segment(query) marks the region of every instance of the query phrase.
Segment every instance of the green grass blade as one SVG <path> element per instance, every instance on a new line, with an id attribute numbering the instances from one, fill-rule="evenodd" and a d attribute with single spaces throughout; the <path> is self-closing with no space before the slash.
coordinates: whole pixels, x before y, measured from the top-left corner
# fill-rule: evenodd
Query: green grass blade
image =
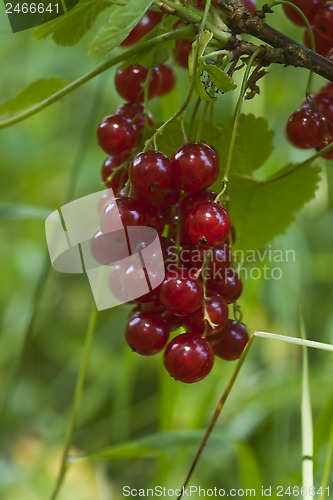
<path id="1" fill-rule="evenodd" d="M 310 391 L 309 382 L 309 377 L 308 354 L 306 345 L 303 344 L 302 351 L 302 389 L 301 412 L 302 442 L 302 474 L 303 492 L 304 490 L 303 499 L 306 500 L 312 500 L 313 496 L 309 493 L 312 491 L 314 485 L 313 474 L 313 428 Z M 306 340 L 305 328 L 302 320 L 301 325 L 301 335 L 303 340 Z"/>

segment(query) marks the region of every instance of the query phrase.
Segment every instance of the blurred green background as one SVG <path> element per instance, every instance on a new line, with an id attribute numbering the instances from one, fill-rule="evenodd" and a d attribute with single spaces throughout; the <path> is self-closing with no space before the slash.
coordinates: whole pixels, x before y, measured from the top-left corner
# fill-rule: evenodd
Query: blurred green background
<path id="1" fill-rule="evenodd" d="M 47 214 L 69 200 L 102 189 L 99 172 L 104 155 L 96 143 L 95 130 L 102 117 L 112 112 L 121 101 L 113 90 L 113 68 L 39 114 L 1 132 L 0 171 L 0 283 L 0 397 L 1 405 L 0 426 L 1 452 L 0 467 L 0 497 L 5 500 L 40 500 L 49 498 L 57 473 L 89 316 L 95 305 L 85 276 L 59 274 L 50 269 L 44 233 L 44 221 Z M 77 462 L 71 466 L 59 498 L 65 500 L 121 499 L 124 484 L 135 488 L 159 485 L 176 488 L 182 484 L 200 439 L 235 364 L 217 360 L 210 376 L 194 386 L 178 384 L 164 372 L 161 355 L 143 359 L 130 351 L 122 338 L 129 306 L 100 312 L 72 452 L 78 454 L 114 447 L 113 459 Z M 192 480 L 192 484 L 207 488 L 249 488 L 258 486 L 301 485 L 301 351 L 299 347 L 258 338 L 253 345 Z M 282 264 L 283 276 L 280 280 L 245 280 L 241 302 L 245 322 L 250 329 L 299 336 L 299 314 L 302 309 L 308 338 L 328 343 L 333 343 L 333 180 L 332 165 L 323 163 L 322 181 L 315 200 L 306 206 L 285 236 L 274 239 L 272 249 L 295 250 L 296 260 Z M 72 49 L 57 46 L 50 40 L 35 42 L 32 30 L 12 35 L 1 4 L 0 9 L 1 100 L 5 100 L 36 79 L 57 76 L 70 81 L 93 68 L 94 64 L 85 54 L 85 45 L 91 33 Z M 267 168 L 306 158 L 308 154 L 291 148 L 284 139 L 284 127 L 288 117 L 303 101 L 308 72 L 291 68 L 272 67 L 261 83 L 261 95 L 245 105 L 244 111 L 266 117 L 275 134 L 275 151 Z M 320 487 L 332 425 L 333 403 L 332 378 L 332 354 L 322 351 L 310 351 L 309 371 L 314 424 L 315 484 Z M 177 69 L 178 87 L 171 95 L 150 103 L 156 121 L 168 118 L 185 96 L 188 79 L 185 70 Z M 277 7 L 271 23 L 300 42 L 302 30 L 292 27 Z M 236 96 L 224 96 L 217 105 L 220 115 L 231 115 Z M 153 450 L 139 439 L 155 433 Z M 158 434 L 163 431 L 172 432 L 166 439 Z M 101 24 L 108 14 L 102 14 L 97 24 Z M 124 442 L 132 442 L 132 447 L 122 447 Z M 333 491 L 333 472 L 329 481 Z M 316 87 L 324 84 L 318 77 Z"/>

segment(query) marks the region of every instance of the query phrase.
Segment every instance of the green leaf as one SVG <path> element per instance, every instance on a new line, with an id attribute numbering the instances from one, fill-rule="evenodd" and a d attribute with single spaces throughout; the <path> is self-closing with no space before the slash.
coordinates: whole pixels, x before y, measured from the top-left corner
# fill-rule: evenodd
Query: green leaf
<path id="1" fill-rule="evenodd" d="M 273 144 L 274 132 L 269 129 L 267 120 L 261 117 L 256 117 L 252 114 L 244 115 L 243 113 L 240 118 L 235 145 L 234 147 L 230 170 L 232 174 L 236 173 L 249 175 L 263 165 L 273 151 Z M 232 119 L 229 119 L 221 124 L 220 134 L 217 139 L 213 139 L 213 145 L 218 153 L 221 167 L 223 169 L 226 163 L 232 128 Z M 211 132 L 208 127 L 203 127 L 204 131 L 204 139 L 209 138 Z"/>
<path id="2" fill-rule="evenodd" d="M 28 108 L 42 101 L 66 86 L 68 83 L 56 77 L 51 78 L 38 80 L 32 83 L 13 98 L 0 104 L 0 115 L 15 113 Z"/>
<path id="3" fill-rule="evenodd" d="M 91 43 L 89 44 L 88 51 L 89 55 L 98 61 L 103 59 L 128 36 L 130 32 L 143 16 L 152 3 L 153 0 L 129 0 L 125 6 L 118 6 L 112 10 L 111 15 L 107 24 L 103 26 Z"/>
<path id="4" fill-rule="evenodd" d="M 243 488 L 247 488 L 256 489 L 257 492 L 260 492 L 263 484 L 264 484 L 258 460 L 256 455 L 253 449 L 248 445 L 244 442 L 239 442 L 237 445 L 237 456 L 239 467 L 241 479 L 241 483 Z"/>
<path id="5" fill-rule="evenodd" d="M 296 213 L 309 201 L 314 197 L 319 180 L 320 168 L 307 165 L 300 165 L 297 169 L 295 165 L 289 165 L 282 171 L 286 173 L 277 179 L 273 178 L 263 181 L 235 176 L 231 177 L 229 185 L 230 207 L 230 213 L 233 223 L 237 229 L 237 238 L 235 246 L 243 250 L 255 250 L 264 246 L 276 236 L 284 233 L 293 221 Z M 290 171 L 289 175 L 285 174 Z"/>
<path id="6" fill-rule="evenodd" d="M 222 69 L 211 63 L 207 64 L 202 56 L 204 55 L 207 46 L 212 38 L 213 34 L 204 29 L 201 39 L 198 51 L 198 62 L 196 68 L 195 63 L 197 41 L 194 42 L 192 46 L 192 50 L 189 56 L 188 67 L 191 80 L 194 81 L 194 89 L 201 99 L 210 102 L 214 102 L 217 98 L 215 86 L 220 91 L 224 93 L 235 89 L 236 87 L 231 77 L 225 73 Z"/>
<path id="7" fill-rule="evenodd" d="M 220 68 L 213 64 L 205 64 L 204 69 L 208 74 L 217 89 L 221 92 L 225 93 L 235 89 L 237 86 L 233 81 L 231 77 Z"/>
<path id="8" fill-rule="evenodd" d="M 0 205 L 0 218 L 5 219 L 40 219 L 45 220 L 49 216 L 52 211 L 52 209 L 45 208 L 31 205 Z"/>
<path id="9" fill-rule="evenodd" d="M 98 14 L 105 9 L 111 6 L 110 2 L 106 0 L 80 0 L 74 8 L 62 16 L 40 26 L 35 31 L 35 37 L 38 39 L 44 39 L 51 35 L 56 43 L 63 46 L 72 46 L 79 42 L 83 35 L 90 29 Z"/>
<path id="10" fill-rule="evenodd" d="M 212 38 L 213 34 L 206 30 L 204 30 L 201 38 L 199 47 L 197 50 L 197 39 L 192 45 L 192 49 L 189 55 L 188 62 L 188 66 L 190 78 L 192 83 L 194 82 L 194 89 L 201 99 L 209 102 L 213 102 L 216 100 L 216 96 L 211 96 L 209 93 L 209 82 L 205 82 L 203 76 L 203 70 L 204 64 L 201 58 L 205 51 L 206 47 Z M 196 52 L 198 49 L 198 61 L 196 66 Z"/>

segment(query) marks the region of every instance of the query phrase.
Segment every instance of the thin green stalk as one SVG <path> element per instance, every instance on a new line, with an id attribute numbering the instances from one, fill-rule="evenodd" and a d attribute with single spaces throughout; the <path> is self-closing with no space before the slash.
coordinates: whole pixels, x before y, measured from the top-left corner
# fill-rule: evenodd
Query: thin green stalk
<path id="1" fill-rule="evenodd" d="M 251 56 L 249 60 L 243 77 L 242 84 L 239 95 L 235 110 L 234 116 L 231 137 L 227 157 L 223 180 L 223 188 L 216 198 L 215 202 L 218 202 L 224 193 L 226 187 L 228 183 L 228 181 L 231 165 L 234 147 L 236 139 L 238 128 L 243 102 L 247 87 L 249 75 L 254 61 L 261 49 L 259 47 Z"/>
<path id="2" fill-rule="evenodd" d="M 218 403 L 203 438 L 181 489 L 181 494 L 176 498 L 179 500 L 183 497 L 183 492 L 187 486 L 191 478 L 195 468 L 199 460 L 217 421 L 220 414 L 223 409 L 245 359 L 253 342 L 254 338 L 259 337 L 274 340 L 284 341 L 290 343 L 306 347 L 310 347 L 333 352 L 333 345 L 323 343 L 300 338 L 291 337 L 264 332 L 255 331 L 251 336 L 237 363 Z M 333 449 L 333 425 L 332 427 L 331 444 L 330 449 Z M 328 470 L 330 471 L 330 462 Z"/>
<path id="3" fill-rule="evenodd" d="M 205 28 L 206 22 L 207 17 L 211 2 L 211 0 L 207 0 L 204 12 L 201 21 L 197 37 L 197 41 L 195 49 L 194 58 L 194 63 L 192 79 L 191 85 L 187 96 L 183 104 L 176 113 L 172 116 L 158 128 L 152 136 L 146 142 L 144 147 L 144 151 L 148 150 L 153 142 L 154 144 L 157 136 L 162 133 L 165 128 L 179 117 L 181 117 L 186 110 L 191 100 L 194 90 L 198 65 L 198 59 L 200 46 L 200 42 L 204 28 Z M 164 2 L 168 5 L 169 3 L 171 4 L 174 2 Z"/>
<path id="4" fill-rule="evenodd" d="M 204 120 L 207 113 L 208 108 L 210 104 L 208 101 L 206 101 L 202 112 L 201 119 L 199 122 L 195 141 L 200 141 L 202 133 L 203 125 Z"/>
<path id="5" fill-rule="evenodd" d="M 310 391 L 309 382 L 309 377 L 308 354 L 307 348 L 304 344 L 302 347 L 302 388 L 301 411 L 302 444 L 302 480 L 303 500 L 313 500 L 313 495 L 309 493 L 313 490 L 314 483 L 313 476 L 313 428 Z M 305 328 L 303 320 L 301 322 L 301 336 L 303 340 L 306 340 Z"/>
<path id="6" fill-rule="evenodd" d="M 319 500 L 325 500 L 327 497 L 327 492 L 329 485 L 330 476 L 332 467 L 333 449 L 333 419 L 332 417 L 332 421 L 328 446 L 324 468 L 322 479 L 320 484 L 322 488 L 323 493 L 324 494 L 319 496 Z"/>
<path id="7" fill-rule="evenodd" d="M 68 422 L 63 452 L 59 470 L 54 489 L 50 497 L 50 500 L 56 500 L 60 491 L 62 485 L 67 471 L 68 465 L 67 457 L 72 443 L 72 440 L 75 429 L 84 386 L 86 379 L 89 363 L 89 359 L 96 327 L 98 313 L 96 309 L 91 312 L 87 331 L 78 375 L 74 393 L 74 397 Z"/>
<path id="8" fill-rule="evenodd" d="M 302 19 L 303 22 L 309 35 L 311 50 L 316 51 L 316 44 L 312 29 L 308 19 L 299 7 L 289 1 L 283 0 L 277 0 L 270 4 L 270 8 L 271 8 L 277 5 L 284 5 L 289 7 L 295 10 Z M 314 75 L 313 71 L 309 71 L 309 75 L 306 90 L 306 95 L 309 96 L 312 92 L 312 84 Z"/>
<path id="9" fill-rule="evenodd" d="M 188 473 L 186 478 L 181 488 L 181 494 L 176 498 L 179 500 L 183 497 L 183 492 L 187 486 L 191 478 L 195 468 L 200 458 L 210 436 L 214 428 L 220 414 L 223 409 L 241 368 L 249 351 L 249 349 L 254 339 L 254 335 L 252 335 L 249 340 L 238 361 L 228 381 L 221 397 L 218 403 L 204 435 Z"/>
<path id="10" fill-rule="evenodd" d="M 186 5 L 185 7 L 178 3 L 174 2 L 170 0 L 155 0 L 154 4 L 160 8 L 166 5 L 172 8 L 176 12 L 180 14 L 191 22 L 198 23 L 202 23 L 203 19 L 202 13 L 190 8 L 190 5 Z M 209 21 L 205 19 L 204 24 L 204 28 L 212 32 L 215 39 L 225 45 L 231 35 L 227 26 L 224 24 L 218 27 Z"/>
<path id="11" fill-rule="evenodd" d="M 92 79 L 118 63 L 125 61 L 129 58 L 138 54 L 154 46 L 159 43 L 177 38 L 181 35 L 185 37 L 194 31 L 191 26 L 186 26 L 186 27 L 159 35 L 139 45 L 119 54 L 108 61 L 102 64 L 92 71 L 85 74 L 72 82 L 65 87 L 34 106 L 12 117 L 0 122 L 0 128 L 4 128 L 15 124 L 22 121 L 27 118 L 46 108 L 55 102 L 67 95 Z"/>
<path id="12" fill-rule="evenodd" d="M 304 346 L 333 352 L 333 345 L 315 341 L 294 337 L 293 337 L 265 332 L 261 332 L 257 331 L 253 333 L 256 337 L 260 337 L 268 339 L 283 341 L 288 343 L 295 344 L 300 346 Z"/>

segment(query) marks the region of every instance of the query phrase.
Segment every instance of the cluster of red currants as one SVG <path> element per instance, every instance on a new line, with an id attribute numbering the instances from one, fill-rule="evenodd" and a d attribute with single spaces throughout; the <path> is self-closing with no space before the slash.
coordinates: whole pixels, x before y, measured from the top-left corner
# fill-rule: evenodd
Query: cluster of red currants
<path id="1" fill-rule="evenodd" d="M 286 129 L 286 135 L 290 142 L 295 146 L 302 149 L 315 148 L 319 151 L 333 142 L 333 83 L 328 83 L 323 86 L 317 94 L 308 97 L 299 109 L 292 113 L 287 122 Z M 321 155 L 326 159 L 333 160 L 333 149 Z"/>
<path id="2" fill-rule="evenodd" d="M 289 0 L 302 11 L 311 26 L 315 41 L 316 47 L 316 51 L 327 58 L 333 58 L 333 6 L 332 2 L 325 0 Z M 295 24 L 299 26 L 305 26 L 305 22 L 295 9 L 289 6 L 282 6 L 288 18 Z M 306 30 L 304 34 L 304 41 L 307 46 L 311 48 L 311 44 L 308 30 Z"/>
<path id="3" fill-rule="evenodd" d="M 123 302 L 133 302 L 135 307 L 130 314 L 125 333 L 126 342 L 137 353 L 149 356 L 164 350 L 164 364 L 168 372 L 176 379 L 186 383 L 196 382 L 208 375 L 213 365 L 214 355 L 226 360 L 238 359 L 249 339 L 245 324 L 228 317 L 228 304 L 234 304 L 242 292 L 242 282 L 231 264 L 230 245 L 235 236 L 228 212 L 216 200 L 218 194 L 208 188 L 217 180 L 219 172 L 218 156 L 213 148 L 203 142 L 186 142 L 169 158 L 160 151 L 142 148 L 141 132 L 145 127 L 153 125 L 153 117 L 144 110 L 143 101 L 166 93 L 174 86 L 175 78 L 172 69 L 164 63 L 149 70 L 136 64 L 119 69 L 115 76 L 115 89 L 127 102 L 119 107 L 115 113 L 104 118 L 97 128 L 98 143 L 109 156 L 103 164 L 101 173 L 104 184 L 113 189 L 116 199 L 102 198 L 100 204 L 100 229 L 92 240 L 91 250 L 94 258 L 101 264 L 119 263 L 117 279 L 110 279 L 109 287 L 113 295 Z M 132 284 L 146 278 L 131 266 L 125 267 L 122 246 L 117 249 L 116 239 L 109 236 L 112 229 L 112 209 L 115 203 L 124 226 L 151 226 L 158 233 L 164 257 L 165 278 L 158 286 L 133 301 L 129 300 L 126 292 Z M 127 46 L 137 42 L 161 20 L 161 14 L 148 11 L 122 45 Z M 181 327 L 186 331 L 169 340 L 170 333 Z M 176 44 L 174 58 L 179 49 Z"/>
<path id="4" fill-rule="evenodd" d="M 286 128 L 286 134 L 289 141 L 295 146 L 302 149 L 315 148 L 319 151 L 333 142 L 333 84 L 329 83 L 321 88 L 317 94 L 308 97 L 301 107 L 291 114 L 288 120 Z M 327 58 L 333 61 L 333 3 L 325 0 L 290 0 L 293 4 L 299 7 L 308 20 L 311 26 L 315 41 L 316 51 Z M 288 6 L 283 6 L 286 15 L 297 25 L 304 26 L 304 21 L 294 8 Z M 309 48 L 311 45 L 308 30 L 305 33 L 305 43 Z M 323 154 L 324 158 L 331 160 L 333 159 L 333 150 Z"/>

